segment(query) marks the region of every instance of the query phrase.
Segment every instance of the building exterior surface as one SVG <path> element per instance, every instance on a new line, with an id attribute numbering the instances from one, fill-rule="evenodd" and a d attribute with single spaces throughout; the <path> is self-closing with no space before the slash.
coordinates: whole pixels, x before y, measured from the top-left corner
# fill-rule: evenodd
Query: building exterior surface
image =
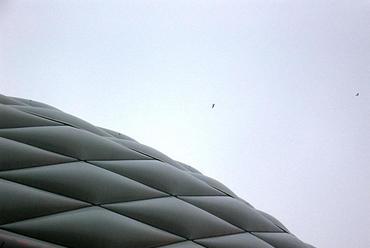
<path id="1" fill-rule="evenodd" d="M 120 133 L 97 127 L 48 105 L 33 101 L 0 95 L 0 248 L 25 247 L 114 248 L 274 248 L 308 248 L 313 246 L 304 243 L 291 234 L 285 226 L 272 216 L 256 209 L 219 182 L 202 174 L 195 169 L 171 158 Z"/>

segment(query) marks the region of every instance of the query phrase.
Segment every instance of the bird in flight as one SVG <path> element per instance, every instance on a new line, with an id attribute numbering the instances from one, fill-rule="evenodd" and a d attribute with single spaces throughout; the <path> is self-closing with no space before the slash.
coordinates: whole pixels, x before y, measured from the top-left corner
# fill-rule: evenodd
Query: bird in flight
<path id="1" fill-rule="evenodd" d="M 359 96 L 359 93 L 358 93 L 354 96 Z"/>
<path id="2" fill-rule="evenodd" d="M 212 104 L 212 110 L 215 106 L 215 104 Z"/>

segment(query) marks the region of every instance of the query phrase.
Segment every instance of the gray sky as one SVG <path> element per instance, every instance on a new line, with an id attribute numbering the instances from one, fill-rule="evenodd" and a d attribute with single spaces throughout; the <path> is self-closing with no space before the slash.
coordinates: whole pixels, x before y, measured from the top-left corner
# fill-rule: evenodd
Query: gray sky
<path id="1" fill-rule="evenodd" d="M 2 94 L 32 99 L 48 103 L 97 125 L 119 131 L 159 150 L 177 160 L 190 164 L 204 173 L 219 180 L 256 207 L 275 216 L 302 240 L 322 248 L 370 248 L 370 130 L 370 1 L 286 1 L 282 0 L 256 1 L 85 1 L 1 0 L 0 5 L 0 90 Z"/>

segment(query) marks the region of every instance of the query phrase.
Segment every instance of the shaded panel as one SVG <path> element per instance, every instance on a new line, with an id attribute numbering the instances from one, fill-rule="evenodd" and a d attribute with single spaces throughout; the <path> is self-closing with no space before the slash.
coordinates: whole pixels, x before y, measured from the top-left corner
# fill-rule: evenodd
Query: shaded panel
<path id="1" fill-rule="evenodd" d="M 38 166 L 68 162 L 75 161 L 77 160 L 75 159 L 44 150 L 25 144 L 11 140 L 0 137 L 0 171 L 4 170 L 8 170 Z"/>
<path id="2" fill-rule="evenodd" d="M 173 197 L 169 197 L 165 198 L 162 198 L 147 200 L 107 205 L 105 207 L 119 213 L 133 218 L 157 227 L 187 238 L 192 239 L 203 237 L 228 234 L 242 232 L 240 229 L 190 204 Z"/>
<path id="3" fill-rule="evenodd" d="M 10 129 L 0 130 L 0 136 L 38 147 L 47 150 L 84 160 L 124 159 L 150 159 L 150 158 L 141 154 L 124 147 L 114 142 L 89 132 L 82 130 L 66 126 L 58 126 L 54 127 L 37 127 L 17 129 Z"/>
<path id="4" fill-rule="evenodd" d="M 188 202 L 213 214 L 245 230 L 250 231 L 263 231 L 282 232 L 282 230 L 272 223 L 270 220 L 266 218 L 257 211 L 241 201 L 230 197 L 217 197 L 208 196 L 204 197 L 180 197 Z"/>
<path id="5" fill-rule="evenodd" d="M 25 236 L 10 232 L 3 230 L 0 229 L 0 247 L 3 248 L 64 248 L 66 247 L 35 239 Z"/>
<path id="6" fill-rule="evenodd" d="M 249 233 L 241 233 L 243 234 L 239 234 L 223 236 L 196 240 L 194 241 L 205 246 L 208 248 L 274 248 L 272 246 L 258 238 L 257 238 Z"/>
<path id="7" fill-rule="evenodd" d="M 15 183 L 0 179 L 0 225 L 25 219 L 66 211 L 88 206 L 88 204 L 65 197 L 56 195 L 48 192 L 43 191 Z"/>
<path id="8" fill-rule="evenodd" d="M 0 177 L 25 184 L 52 192 L 96 204 L 121 202 L 149 198 L 162 197 L 167 195 L 140 183 L 103 169 L 83 162 L 76 162 L 70 163 L 25 169 L 0 172 Z"/>
<path id="9" fill-rule="evenodd" d="M 289 232 L 289 230 L 278 220 L 274 217 L 269 214 L 266 213 L 260 210 L 257 210 L 258 212 L 267 218 L 277 226 L 279 227 L 286 232 Z"/>
<path id="10" fill-rule="evenodd" d="M 170 164 L 180 169 L 185 170 L 183 166 L 164 154 L 148 146 L 139 143 L 134 141 L 127 140 L 114 138 L 110 138 L 111 140 L 121 144 L 131 149 L 139 152 L 154 158 L 163 162 L 169 163 Z"/>
<path id="11" fill-rule="evenodd" d="M 52 121 L 39 117 L 32 115 L 16 109 L 16 108 L 9 106 L 0 104 L 0 128 L 17 128 L 21 127 L 44 126 L 55 126 L 60 125 L 59 123 Z"/>
<path id="12" fill-rule="evenodd" d="M 231 190 L 224 185 L 218 181 L 212 178 L 206 176 L 202 174 L 200 174 L 196 172 L 192 172 L 191 174 L 201 180 L 205 182 L 211 186 L 223 192 L 224 192 L 229 195 L 235 197 L 237 197 Z"/>
<path id="13" fill-rule="evenodd" d="M 0 102 L 1 104 L 10 105 L 25 105 L 24 103 L 16 99 L 0 94 Z"/>
<path id="14" fill-rule="evenodd" d="M 266 233 L 261 232 L 257 233 L 252 233 L 256 236 L 260 238 L 273 246 L 277 248 L 299 248 L 306 247 L 304 243 L 291 234 L 285 233 Z"/>
<path id="15" fill-rule="evenodd" d="M 103 136 L 112 136 L 106 132 L 83 120 L 74 116 L 55 109 L 41 108 L 37 107 L 25 106 L 17 106 L 15 107 L 23 111 L 34 114 L 53 120 L 64 123 L 71 126 L 78 128 L 83 129 L 98 135 Z"/>
<path id="16" fill-rule="evenodd" d="M 33 100 L 20 98 L 18 97 L 8 97 L 19 102 L 21 102 L 28 106 L 32 106 L 35 107 L 51 109 L 61 111 L 56 108 L 50 105 L 40 102 Z"/>
<path id="17" fill-rule="evenodd" d="M 90 162 L 101 167 L 127 177 L 162 191 L 175 195 L 224 195 L 222 192 L 218 191 L 211 187 L 206 183 L 194 177 L 186 171 L 179 170 L 171 165 L 154 160 L 150 160 L 132 161 L 126 160 L 128 161 L 92 161 Z"/>
<path id="18" fill-rule="evenodd" d="M 131 219 L 98 207 L 91 207 L 69 212 L 24 221 L 2 226 L 1 228 L 46 241 L 69 247 L 87 247 L 91 248 L 114 247 L 145 248 L 150 247 L 159 246 L 184 240 L 179 237 Z"/>

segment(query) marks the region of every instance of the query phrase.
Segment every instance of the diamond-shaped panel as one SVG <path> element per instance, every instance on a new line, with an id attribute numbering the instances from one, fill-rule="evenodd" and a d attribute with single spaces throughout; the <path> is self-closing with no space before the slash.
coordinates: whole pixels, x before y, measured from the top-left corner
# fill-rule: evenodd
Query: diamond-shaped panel
<path id="1" fill-rule="evenodd" d="M 0 247 L 3 248 L 66 248 L 66 247 L 58 245 L 32 238 L 26 236 L 3 230 L 0 229 Z"/>
<path id="2" fill-rule="evenodd" d="M 169 164 L 154 160 L 127 160 L 125 161 L 91 161 L 91 163 L 124 176 L 165 192 L 175 195 L 226 195 L 223 193 L 213 188 L 203 181 L 198 179 L 187 172 L 174 167 Z"/>
<path id="3" fill-rule="evenodd" d="M 75 159 L 51 152 L 18 142 L 0 137 L 0 171 L 39 166 L 75 161 Z"/>
<path id="4" fill-rule="evenodd" d="M 84 130 L 77 129 L 67 126 L 49 126 L 47 127 L 38 127 L 15 129 L 0 129 L 0 137 L 2 137 L 14 140 L 54 152 L 83 160 L 104 160 L 108 159 L 112 160 L 117 159 L 151 159 L 146 156 L 129 149 L 110 140 Z"/>
<path id="5" fill-rule="evenodd" d="M 79 208 L 89 206 L 86 203 L 71 199 L 66 197 L 60 196 L 44 191 L 12 182 L 0 179 L 0 225 L 36 217 Z"/>
<path id="6" fill-rule="evenodd" d="M 166 198 L 162 198 L 147 200 L 105 205 L 105 207 L 119 213 L 168 231 L 189 239 L 194 239 L 204 237 L 222 235 L 242 232 L 242 230 L 212 215 L 207 212 L 174 197 L 170 197 Z"/>
<path id="7" fill-rule="evenodd" d="M 10 224 L 2 226 L 4 229 L 35 238 L 62 245 L 69 247 L 87 247 L 91 248 L 114 247 L 145 248 L 163 245 L 181 241 L 182 238 L 164 231 L 98 207 L 91 207 L 82 209 L 33 219 Z"/>
<path id="8" fill-rule="evenodd" d="M 95 204 L 122 202 L 135 200 L 167 196 L 166 194 L 135 181 L 84 162 L 69 163 L 47 166 L 25 169 L 0 172 L 0 177 L 52 192 Z"/>
<path id="9" fill-rule="evenodd" d="M 282 230 L 254 209 L 248 205 L 241 201 L 230 197 L 218 197 L 208 196 L 206 197 L 182 197 L 180 198 L 217 216 L 222 219 L 226 220 L 231 223 L 245 230 L 250 231 L 261 231 L 282 232 Z"/>
<path id="10" fill-rule="evenodd" d="M 16 108 L 0 104 L 0 117 L 2 120 L 0 123 L 0 129 L 5 128 L 17 128 L 22 127 L 43 126 L 52 126 L 61 125 L 59 123 L 26 113 L 22 111 L 17 110 Z"/>
<path id="11" fill-rule="evenodd" d="M 265 241 L 270 244 L 274 247 L 279 248 L 296 248 L 305 247 L 305 244 L 294 236 L 292 234 L 286 233 L 279 234 L 275 233 L 268 233 L 261 232 L 257 233 L 254 233 L 254 235 Z"/>
<path id="12" fill-rule="evenodd" d="M 194 241 L 208 248 L 263 248 L 274 248 L 271 245 L 256 237 L 249 233 L 243 233 L 241 234 L 229 235 L 223 236 L 204 239 L 201 239 Z"/>
<path id="13" fill-rule="evenodd" d="M 86 130 L 95 134 L 103 136 L 110 136 L 108 133 L 98 128 L 91 124 L 73 116 L 55 109 L 44 108 L 27 106 L 16 106 L 17 109 L 22 110 L 27 113 L 30 113 L 36 116 L 44 117 L 45 118 L 59 122 L 78 128 L 85 130 Z"/>

